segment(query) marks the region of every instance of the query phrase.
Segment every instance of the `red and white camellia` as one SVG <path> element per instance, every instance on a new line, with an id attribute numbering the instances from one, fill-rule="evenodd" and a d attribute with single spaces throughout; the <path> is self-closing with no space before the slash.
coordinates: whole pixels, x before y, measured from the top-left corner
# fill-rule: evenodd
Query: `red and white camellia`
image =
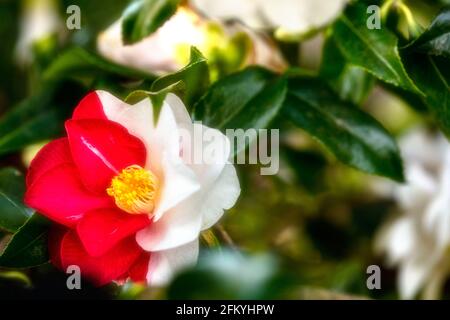
<path id="1" fill-rule="evenodd" d="M 150 100 L 146 99 L 134 105 L 127 104 L 105 91 L 96 91 L 86 96 L 75 109 L 73 116 L 65 125 L 67 136 L 51 142 L 42 149 L 31 163 L 27 177 L 27 190 L 24 202 L 56 223 L 50 235 L 49 248 L 52 263 L 64 270 L 71 265 L 79 265 L 82 275 L 97 285 L 129 279 L 160 285 L 166 283 L 174 272 L 180 268 L 195 263 L 198 255 L 198 238 L 201 231 L 210 227 L 221 217 L 225 209 L 232 207 L 240 194 L 240 188 L 235 169 L 228 161 L 230 150 L 229 140 L 217 130 L 208 128 L 192 121 L 183 103 L 177 96 L 170 94 L 166 97 L 155 126 L 152 106 Z M 192 155 L 209 148 L 209 161 L 205 161 L 200 157 L 192 162 Z M 197 128 L 207 133 L 208 141 L 202 140 L 205 135 L 194 135 Z"/>

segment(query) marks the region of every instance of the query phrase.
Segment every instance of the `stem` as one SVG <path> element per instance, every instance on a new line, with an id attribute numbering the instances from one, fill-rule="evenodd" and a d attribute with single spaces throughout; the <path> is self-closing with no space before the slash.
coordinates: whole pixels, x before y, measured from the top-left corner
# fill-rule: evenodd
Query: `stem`
<path id="1" fill-rule="evenodd" d="M 236 249 L 236 245 L 235 244 L 231 237 L 225 229 L 222 224 L 217 224 L 216 227 L 217 230 L 225 244 L 226 244 L 230 247 Z"/>

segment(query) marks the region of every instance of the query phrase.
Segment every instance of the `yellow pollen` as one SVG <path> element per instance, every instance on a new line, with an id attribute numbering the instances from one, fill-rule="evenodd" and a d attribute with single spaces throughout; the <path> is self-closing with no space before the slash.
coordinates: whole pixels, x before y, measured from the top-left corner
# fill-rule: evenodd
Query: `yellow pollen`
<path id="1" fill-rule="evenodd" d="M 117 206 L 121 209 L 131 214 L 148 214 L 153 211 L 158 183 L 156 176 L 150 171 L 144 169 L 137 165 L 133 165 L 124 169 L 116 176 L 112 180 L 110 187 L 106 190 L 108 195 L 113 197 Z"/>

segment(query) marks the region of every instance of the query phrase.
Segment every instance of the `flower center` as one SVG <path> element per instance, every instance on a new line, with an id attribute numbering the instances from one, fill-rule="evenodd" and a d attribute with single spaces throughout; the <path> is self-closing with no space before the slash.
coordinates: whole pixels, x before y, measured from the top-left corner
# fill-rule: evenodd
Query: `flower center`
<path id="1" fill-rule="evenodd" d="M 124 169 L 116 176 L 112 180 L 110 187 L 106 190 L 108 195 L 113 197 L 117 206 L 121 209 L 131 214 L 137 214 L 144 213 L 148 214 L 153 211 L 158 183 L 156 176 L 151 172 L 137 165 L 133 165 Z"/>

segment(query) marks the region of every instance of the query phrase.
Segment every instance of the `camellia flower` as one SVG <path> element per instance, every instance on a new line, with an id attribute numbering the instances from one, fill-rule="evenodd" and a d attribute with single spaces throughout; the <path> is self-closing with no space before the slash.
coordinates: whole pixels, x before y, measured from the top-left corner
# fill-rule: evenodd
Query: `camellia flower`
<path id="1" fill-rule="evenodd" d="M 198 241 L 199 233 L 215 224 L 225 210 L 232 207 L 240 194 L 239 182 L 234 167 L 228 161 L 230 150 L 229 140 L 220 132 L 192 122 L 183 103 L 177 96 L 170 94 L 166 97 L 155 126 L 152 104 L 148 98 L 134 105 L 128 105 L 105 91 L 96 91 L 86 96 L 75 109 L 73 116 L 65 125 L 67 136 L 51 142 L 42 149 L 31 163 L 26 181 L 27 187 L 25 203 L 57 224 L 50 234 L 49 249 L 52 263 L 64 270 L 71 265 L 78 265 L 83 276 L 98 285 L 130 278 L 135 281 L 146 281 L 150 284 L 163 285 L 179 268 L 196 263 L 199 245 Z M 203 158 L 194 155 L 205 155 L 205 150 L 209 154 Z"/>
<path id="2" fill-rule="evenodd" d="M 378 252 L 386 252 L 389 265 L 398 265 L 399 269 L 398 285 L 401 297 L 408 299 L 412 298 L 424 287 L 424 298 L 436 298 L 450 270 L 450 257 L 448 249 L 450 244 L 450 145 L 443 135 L 430 133 L 423 129 L 414 130 L 403 138 L 400 143 L 404 161 L 407 184 L 385 186 L 386 190 L 393 195 L 403 213 L 398 217 L 386 223 L 380 232 L 376 240 L 376 248 Z"/>
<path id="3" fill-rule="evenodd" d="M 217 63 L 217 65 L 228 65 L 237 70 L 246 65 L 259 64 L 275 71 L 283 70 L 286 66 L 284 60 L 269 39 L 237 23 L 227 26 L 217 22 L 213 22 L 202 18 L 188 8 L 180 7 L 175 14 L 156 31 L 146 38 L 134 44 L 126 45 L 122 42 L 121 20 L 116 22 L 98 36 L 97 47 L 100 54 L 117 63 L 159 75 L 168 73 L 178 70 L 188 62 L 189 58 L 190 47 L 195 46 L 203 53 L 212 67 Z"/>
<path id="4" fill-rule="evenodd" d="M 231 19 L 237 19 L 243 22 L 249 26 L 256 29 L 276 29 L 276 35 L 282 38 L 292 35 L 304 35 L 331 22 L 342 12 L 348 0 L 248 0 L 244 1 L 238 0 L 189 0 L 192 5 L 207 16 L 226 20 Z"/>

